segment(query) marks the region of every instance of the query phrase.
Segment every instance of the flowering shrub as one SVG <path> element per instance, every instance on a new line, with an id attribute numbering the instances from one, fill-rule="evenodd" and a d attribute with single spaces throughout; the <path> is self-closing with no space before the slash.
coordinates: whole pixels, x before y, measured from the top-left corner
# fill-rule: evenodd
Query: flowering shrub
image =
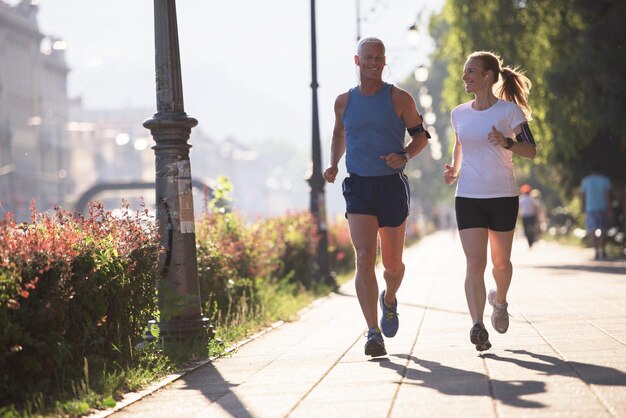
<path id="1" fill-rule="evenodd" d="M 254 267 L 253 255 L 246 240 L 246 229 L 239 217 L 230 212 L 223 214 L 215 212 L 204 214 L 196 227 L 196 235 L 198 266 L 198 272 L 203 310 L 208 315 L 215 316 L 217 310 L 220 315 L 225 315 L 237 306 L 251 302 L 253 307 L 255 298 Z"/>
<path id="2" fill-rule="evenodd" d="M 288 280 L 293 283 L 298 283 L 310 289 L 313 282 L 313 264 L 318 240 L 316 234 L 316 224 L 310 212 L 299 212 L 285 215 L 254 224 L 251 229 L 253 234 L 252 240 L 257 258 L 269 270 L 268 272 L 274 280 Z"/>
<path id="3" fill-rule="evenodd" d="M 127 364 L 132 358 L 134 346 L 138 343 L 148 320 L 156 316 L 156 283 L 159 248 L 154 227 L 142 221 L 142 214 L 114 217 L 99 204 L 93 204 L 87 217 L 75 217 L 66 211 L 58 210 L 52 215 L 33 213 L 30 223 L 16 224 L 9 214 L 0 225 L 0 406 L 9 402 L 20 402 L 31 393 L 41 392 L 47 395 L 63 392 L 83 376 L 85 358 L 93 371 L 101 370 L 105 364 Z"/>
<path id="4" fill-rule="evenodd" d="M 248 225 L 242 216 L 234 212 L 222 213 L 215 211 L 204 214 L 196 229 L 197 250 L 201 293 L 201 299 L 204 303 L 203 311 L 221 323 L 227 322 L 234 315 L 253 315 L 261 308 L 257 290 L 264 282 L 295 281 L 301 285 L 310 285 L 312 265 L 315 250 L 314 225 L 310 213 L 289 214 L 281 217 L 261 220 Z"/>
<path id="5" fill-rule="evenodd" d="M 336 274 L 346 273 L 354 269 L 355 257 L 348 226 L 346 221 L 343 219 L 331 225 L 328 231 L 328 241 L 329 263 L 331 268 Z"/>

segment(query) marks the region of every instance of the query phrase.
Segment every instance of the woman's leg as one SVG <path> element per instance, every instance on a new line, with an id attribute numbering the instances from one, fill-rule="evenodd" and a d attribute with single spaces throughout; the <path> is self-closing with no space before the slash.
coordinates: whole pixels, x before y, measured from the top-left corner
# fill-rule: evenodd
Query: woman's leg
<path id="1" fill-rule="evenodd" d="M 506 301 L 507 293 L 511 283 L 513 268 L 512 270 L 511 256 L 512 244 L 514 235 L 514 231 L 501 232 L 489 230 L 489 239 L 491 251 L 491 258 L 493 266 L 492 273 L 496 283 L 496 303 L 503 305 Z"/>
<path id="2" fill-rule="evenodd" d="M 466 258 L 466 267 L 465 290 L 468 306 L 473 323 L 483 323 L 483 316 L 486 300 L 486 292 L 484 280 L 484 273 L 486 268 L 487 256 L 488 232 L 486 228 L 467 228 L 459 231 L 461 241 Z"/>
<path id="3" fill-rule="evenodd" d="M 377 251 L 378 221 L 375 216 L 349 213 L 347 216 L 351 238 L 355 251 L 356 260 L 355 283 L 357 295 L 368 329 L 377 326 L 377 310 L 378 288 L 375 273 L 375 268 Z"/>

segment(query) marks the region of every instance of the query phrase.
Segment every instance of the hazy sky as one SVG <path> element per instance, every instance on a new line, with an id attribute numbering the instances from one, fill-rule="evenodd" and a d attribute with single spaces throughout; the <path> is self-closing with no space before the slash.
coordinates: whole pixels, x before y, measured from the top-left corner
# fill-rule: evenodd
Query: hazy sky
<path id="1" fill-rule="evenodd" d="M 295 142 L 300 146 L 310 148 L 311 128 L 311 93 L 310 2 L 303 0 L 178 0 L 177 7 L 185 105 L 186 112 L 200 121 L 197 127 L 219 141 L 230 136 L 245 142 L 257 141 L 269 138 Z M 39 25 L 43 33 L 63 38 L 68 44 L 66 55 L 71 71 L 69 77 L 69 92 L 72 97 L 80 96 L 88 109 L 142 107 L 155 111 L 153 2 L 148 0 L 39 0 Z M 355 0 L 318 0 L 316 4 L 319 99 L 321 136 L 324 140 L 330 136 L 333 120 L 333 103 L 336 96 L 357 83 L 353 56 L 355 51 L 357 13 Z M 424 62 L 434 46 L 425 36 L 417 47 L 408 45 L 407 30 L 422 10 L 426 18 L 433 9 L 439 10 L 444 0 L 361 0 L 361 34 L 379 36 L 386 44 L 391 73 L 386 81 L 395 82 L 404 78 L 419 64 Z"/>

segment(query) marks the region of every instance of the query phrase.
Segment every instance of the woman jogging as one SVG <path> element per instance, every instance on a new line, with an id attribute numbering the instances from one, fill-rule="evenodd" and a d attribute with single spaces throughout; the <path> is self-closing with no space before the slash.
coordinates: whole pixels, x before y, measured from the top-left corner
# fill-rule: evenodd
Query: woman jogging
<path id="1" fill-rule="evenodd" d="M 519 204 L 518 199 L 519 191 L 514 174 L 512 154 L 531 159 L 536 156 L 536 145 L 528 125 L 531 112 L 527 99 L 531 84 L 528 78 L 515 68 L 503 67 L 500 57 L 493 52 L 480 51 L 470 54 L 465 64 L 462 79 L 467 93 L 474 95 L 474 99 L 458 106 L 451 113 L 451 119 L 456 138 L 451 164 L 446 164 L 443 176 L 445 183 L 450 185 L 458 179 L 456 193 L 455 206 L 460 238 L 466 258 L 465 292 L 473 325 L 470 331 L 470 340 L 479 352 L 490 348 L 489 335 L 483 323 L 483 315 L 487 299 L 492 307 L 491 323 L 494 329 L 500 333 L 506 332 L 509 325 L 507 296 L 512 276 L 511 251 Z M 484 278 L 489 247 L 493 268 L 492 273 L 496 285 L 487 296 Z M 498 91 L 494 94 L 494 85 L 500 81 Z"/>

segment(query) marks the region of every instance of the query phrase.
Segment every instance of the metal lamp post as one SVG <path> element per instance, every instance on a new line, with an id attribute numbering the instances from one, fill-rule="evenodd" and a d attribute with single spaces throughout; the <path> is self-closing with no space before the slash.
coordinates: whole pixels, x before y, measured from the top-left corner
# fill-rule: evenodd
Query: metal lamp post
<path id="1" fill-rule="evenodd" d="M 312 92 L 312 158 L 309 177 L 307 180 L 310 186 L 310 210 L 316 221 L 318 238 L 315 267 L 316 269 L 315 273 L 316 279 L 331 285 L 335 284 L 334 278 L 330 275 L 328 260 L 328 243 L 324 189 L 325 181 L 322 174 L 321 163 L 321 151 L 319 125 L 317 91 L 318 86 L 317 79 L 316 27 L 315 16 L 315 0 L 311 0 L 310 4 L 311 8 L 311 44 L 312 78 L 311 86 Z"/>
<path id="2" fill-rule="evenodd" d="M 356 40 L 357 44 L 360 41 L 361 37 L 361 9 L 360 0 L 356 0 Z"/>
<path id="3" fill-rule="evenodd" d="M 197 265 L 192 188 L 189 154 L 190 146 L 187 142 L 192 128 L 198 124 L 197 120 L 188 116 L 184 111 L 176 12 L 175 0 L 154 0 L 155 29 L 155 57 L 157 112 L 152 117 L 144 121 L 143 126 L 150 130 L 155 141 L 156 179 L 156 214 L 162 246 L 165 250 L 162 256 L 162 275 L 158 290 L 160 314 L 159 329 L 160 335 L 164 340 L 200 336 L 206 332 L 209 320 L 202 316 Z"/>

